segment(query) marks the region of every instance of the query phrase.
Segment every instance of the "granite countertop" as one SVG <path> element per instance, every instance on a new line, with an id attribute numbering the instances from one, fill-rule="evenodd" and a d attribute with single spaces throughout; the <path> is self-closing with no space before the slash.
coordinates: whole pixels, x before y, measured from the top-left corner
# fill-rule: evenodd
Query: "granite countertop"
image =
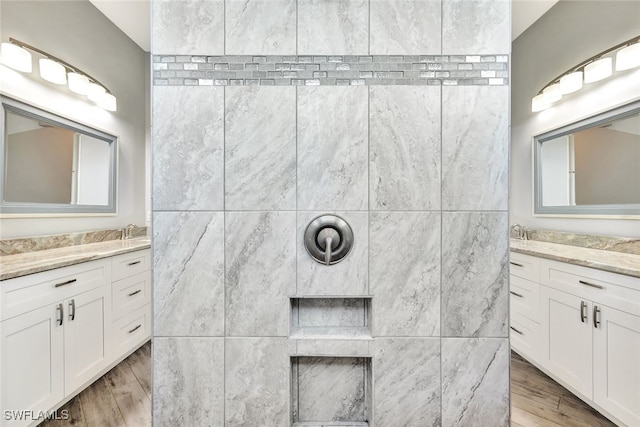
<path id="1" fill-rule="evenodd" d="M 146 237 L 123 240 L 115 240 L 57 248 L 4 256 L 0 257 L 0 281 L 49 270 L 117 255 L 143 249 L 150 248 L 150 239 Z"/>
<path id="2" fill-rule="evenodd" d="M 510 238 L 510 251 L 568 263 L 616 273 L 640 278 L 640 255 L 631 254 L 598 249 L 587 248 L 555 243 L 544 242 L 532 240 L 523 240 Z"/>

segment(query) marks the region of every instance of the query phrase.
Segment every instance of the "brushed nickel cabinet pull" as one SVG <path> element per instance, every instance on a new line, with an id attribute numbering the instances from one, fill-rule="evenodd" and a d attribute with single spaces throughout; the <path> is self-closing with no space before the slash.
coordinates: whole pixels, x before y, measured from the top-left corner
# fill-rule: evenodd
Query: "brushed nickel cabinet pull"
<path id="1" fill-rule="evenodd" d="M 518 267 L 525 267 L 522 264 L 511 261 L 510 260 L 510 264 Z"/>
<path id="2" fill-rule="evenodd" d="M 63 304 L 61 303 L 59 303 L 57 307 L 57 319 L 58 325 L 62 325 L 63 323 L 63 315 L 64 317 L 63 310 Z"/>
<path id="3" fill-rule="evenodd" d="M 138 325 L 127 332 L 130 333 L 128 334 L 132 333 L 141 327 L 141 324 Z"/>
<path id="4" fill-rule="evenodd" d="M 71 284 L 77 281 L 77 279 L 69 279 L 71 280 L 67 280 L 67 281 L 55 284 L 54 287 L 59 287 Z"/>
<path id="5" fill-rule="evenodd" d="M 598 320 L 598 316 L 600 312 L 600 308 L 596 305 L 594 305 L 593 312 L 593 326 L 597 329 L 599 324 L 600 326 L 600 320 Z"/>
<path id="6" fill-rule="evenodd" d="M 70 310 L 69 317 L 71 321 L 75 320 L 75 311 L 76 313 L 75 299 L 72 299 L 69 304 L 70 308 Z"/>
<path id="7" fill-rule="evenodd" d="M 510 329 L 521 335 L 524 335 L 523 332 L 520 331 L 512 326 L 510 326 Z"/>
<path id="8" fill-rule="evenodd" d="M 586 323 L 585 322 L 587 318 L 587 312 L 586 314 L 587 304 L 583 301 L 581 301 L 580 314 L 582 323 Z"/>
<path id="9" fill-rule="evenodd" d="M 128 294 L 129 297 L 133 296 L 141 292 L 141 289 L 139 289 L 135 291 Z"/>
<path id="10" fill-rule="evenodd" d="M 524 296 L 513 291 L 510 291 L 510 295 L 511 294 L 520 298 L 524 298 Z"/>
<path id="11" fill-rule="evenodd" d="M 128 266 L 132 266 L 138 264 L 142 263 L 141 262 L 140 260 L 137 261 L 128 263 Z"/>
<path id="12" fill-rule="evenodd" d="M 600 285 L 595 284 L 581 280 L 579 280 L 579 283 L 587 286 L 599 289 L 604 289 L 604 287 Z"/>

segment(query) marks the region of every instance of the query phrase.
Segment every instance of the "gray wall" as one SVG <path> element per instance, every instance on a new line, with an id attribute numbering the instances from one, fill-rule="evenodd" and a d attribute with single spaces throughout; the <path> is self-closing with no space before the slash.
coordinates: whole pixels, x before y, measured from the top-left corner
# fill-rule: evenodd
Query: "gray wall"
<path id="1" fill-rule="evenodd" d="M 352 55 L 353 65 L 372 61 L 356 55 L 416 55 L 447 55 L 440 62 L 475 60 L 464 55 L 509 55 L 509 1 L 298 0 L 153 2 L 153 48 L 156 83 L 153 92 L 154 367 L 154 425 L 285 426 L 298 416 L 351 421 L 366 418 L 371 425 L 509 425 L 509 360 L 507 280 L 508 236 L 508 85 L 489 86 L 489 81 L 452 86 L 418 81 L 414 84 L 367 85 L 365 80 L 346 86 L 327 80 L 328 86 L 266 86 L 280 81 L 233 87 L 224 74 L 215 78 L 214 63 L 243 70 L 251 63 L 270 65 L 254 55 L 309 55 L 289 60 L 326 67 L 329 55 Z M 290 297 L 318 298 L 305 306 L 314 326 L 341 324 L 354 308 L 325 300 L 338 297 L 371 298 L 370 340 L 338 335 L 338 339 L 291 338 Z M 327 267 L 310 260 L 301 242 L 307 222 L 322 213 L 336 213 L 350 223 L 355 233 L 355 248 L 341 263 Z"/>
<path id="2" fill-rule="evenodd" d="M 512 223 L 520 223 L 531 228 L 555 230 L 589 234 L 640 237 L 640 229 L 636 221 L 617 219 L 561 218 L 534 217 L 532 213 L 532 137 L 551 130 L 638 99 L 640 75 L 640 70 L 614 73 L 615 77 L 583 86 L 582 90 L 566 96 L 550 109 L 537 113 L 531 113 L 531 100 L 546 83 L 571 67 L 608 48 L 638 35 L 638 17 L 640 13 L 640 1 L 595 1 L 561 0 L 513 42 L 512 85 L 512 122 L 510 184 L 510 219 Z"/>
<path id="3" fill-rule="evenodd" d="M 42 80 L 36 72 L 24 75 L 5 68 L 1 74 L 2 93 L 76 121 L 83 123 L 119 137 L 118 215 L 112 216 L 95 216 L 64 218 L 4 218 L 0 220 L 0 238 L 6 238 L 52 234 L 121 227 L 131 222 L 143 225 L 145 221 L 145 83 L 145 53 L 87 0 L 60 1 L 2 1 L 0 3 L 0 34 L 3 42 L 12 37 L 48 52 L 87 72 L 105 84 L 117 96 L 118 110 L 112 113 L 95 106 L 84 97 L 72 93 L 64 86 L 58 86 Z"/>

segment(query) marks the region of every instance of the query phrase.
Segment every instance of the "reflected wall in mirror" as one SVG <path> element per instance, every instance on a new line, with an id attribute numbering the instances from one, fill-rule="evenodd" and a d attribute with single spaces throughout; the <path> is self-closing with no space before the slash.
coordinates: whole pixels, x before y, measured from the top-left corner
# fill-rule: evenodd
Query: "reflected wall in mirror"
<path id="1" fill-rule="evenodd" d="M 640 215 L 640 103 L 636 102 L 535 137 L 535 155 L 534 182 L 535 214 L 542 214 Z"/>
<path id="2" fill-rule="evenodd" d="M 116 145 L 115 137 L 3 96 L 2 136 L 2 200 L 1 213 L 21 214 L 45 213 L 115 213 Z"/>

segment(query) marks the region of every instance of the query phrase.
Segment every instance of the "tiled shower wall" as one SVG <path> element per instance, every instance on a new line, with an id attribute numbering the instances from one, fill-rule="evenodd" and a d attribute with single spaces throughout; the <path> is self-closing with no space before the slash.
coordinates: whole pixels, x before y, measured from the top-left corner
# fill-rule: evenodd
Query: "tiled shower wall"
<path id="1" fill-rule="evenodd" d="M 508 63 L 510 48 L 510 3 L 504 0 L 157 0 L 152 3 L 154 71 L 153 110 L 154 366 L 154 423 L 158 426 L 288 426 L 293 421 L 368 421 L 370 426 L 507 426 L 509 421 L 509 370 L 507 265 L 508 247 Z M 310 260 L 301 242 L 307 222 L 324 213 L 336 213 L 350 223 L 355 235 L 354 249 L 341 263 L 327 267 Z M 291 337 L 292 305 L 310 310 L 314 324 L 336 321 L 330 316 L 341 303 L 328 303 L 330 297 L 349 297 L 352 310 L 370 306 L 365 336 Z M 478 73 L 436 76 L 433 64 L 456 64 L 456 71 Z M 318 298 L 319 303 L 292 303 L 292 298 Z M 355 66 L 357 73 L 329 76 Z M 395 64 L 368 70 L 378 57 L 378 64 Z M 215 69 L 215 64 L 227 64 L 229 69 Z M 274 68 L 288 62 L 290 70 Z"/>

